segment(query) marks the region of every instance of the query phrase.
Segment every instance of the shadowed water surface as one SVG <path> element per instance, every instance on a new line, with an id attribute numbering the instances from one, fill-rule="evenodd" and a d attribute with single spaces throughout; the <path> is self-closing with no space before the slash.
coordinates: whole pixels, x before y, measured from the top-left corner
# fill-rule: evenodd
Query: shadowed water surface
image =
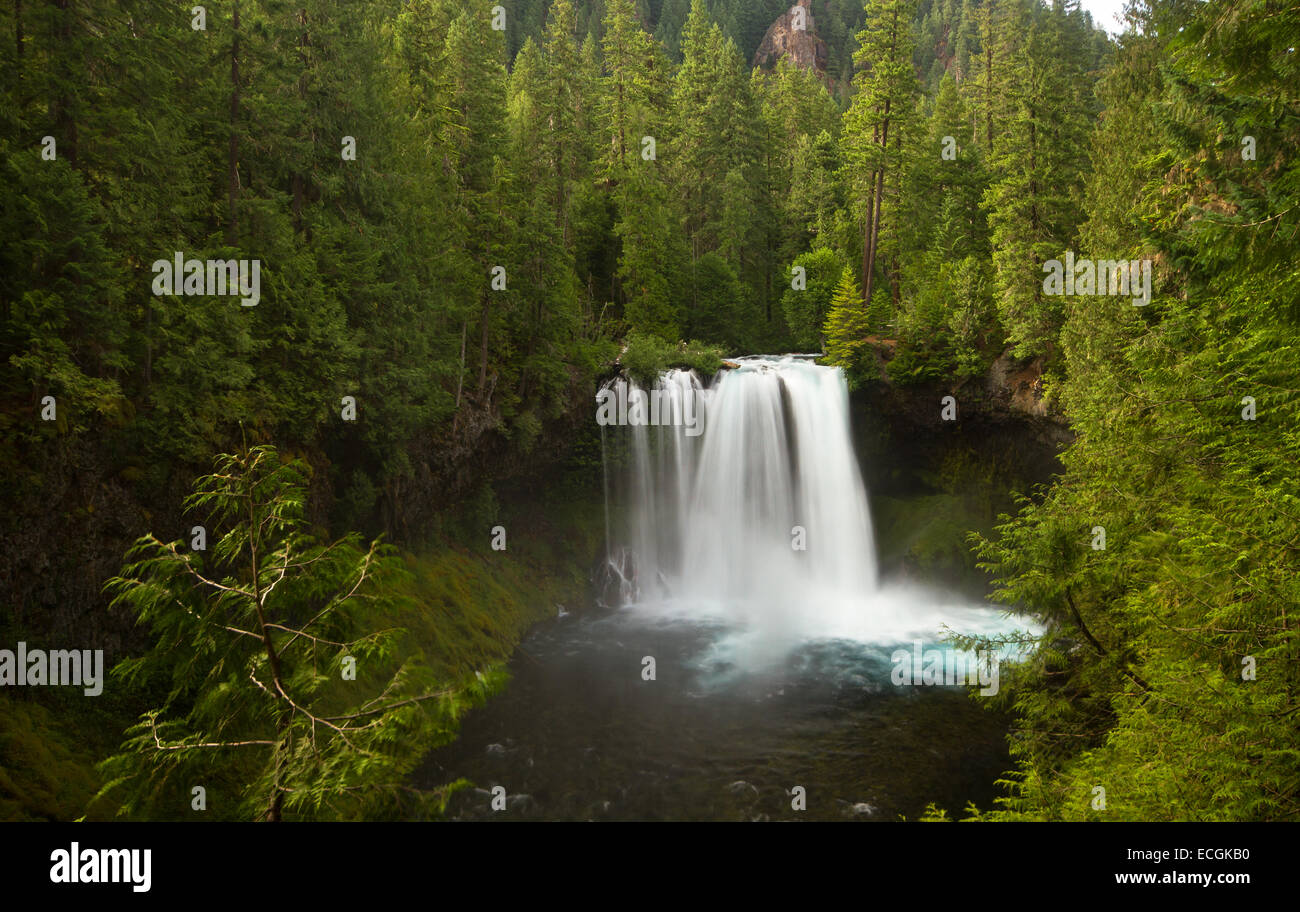
<path id="1" fill-rule="evenodd" d="M 723 624 L 656 619 L 627 610 L 558 618 L 537 627 L 511 662 L 512 680 L 505 691 L 466 717 L 459 740 L 432 753 L 418 779 L 430 787 L 464 776 L 476 786 L 454 796 L 447 812 L 451 819 L 646 820 L 891 820 L 919 815 L 930 800 L 956 813 L 970 800 L 988 808 L 994 794 L 993 781 L 1010 766 L 1005 745 L 1006 718 L 981 708 L 965 688 L 893 686 L 890 655 L 898 645 L 871 645 L 844 639 L 807 642 L 781 653 L 756 649 Z M 491 810 L 491 789 L 500 784 L 508 793 L 506 810 Z M 807 810 L 791 809 L 793 787 L 806 788 Z M 656 659 L 656 680 L 642 680 L 643 657 Z"/>

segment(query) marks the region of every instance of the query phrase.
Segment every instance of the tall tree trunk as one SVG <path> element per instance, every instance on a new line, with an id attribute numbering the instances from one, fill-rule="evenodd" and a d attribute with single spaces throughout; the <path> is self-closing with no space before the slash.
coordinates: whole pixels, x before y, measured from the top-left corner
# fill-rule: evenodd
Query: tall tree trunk
<path id="1" fill-rule="evenodd" d="M 888 141 L 891 111 L 891 100 L 887 95 L 884 102 L 878 136 L 880 155 L 878 168 L 873 172 L 873 197 L 868 214 L 868 224 L 864 241 L 863 272 L 863 305 L 869 307 L 873 289 L 874 270 L 877 253 L 879 231 L 882 221 L 883 191 L 887 166 Z M 891 22 L 889 56 L 891 60 L 897 55 L 899 23 L 896 7 Z"/>
<path id="2" fill-rule="evenodd" d="M 987 0 L 984 13 L 986 20 L 984 47 L 986 60 L 985 81 L 986 117 L 986 149 L 991 155 L 993 147 L 993 67 L 994 55 L 993 10 L 994 0 Z"/>
<path id="3" fill-rule="evenodd" d="M 306 28 L 307 22 L 307 11 L 301 8 L 296 16 L 302 29 L 299 39 L 299 55 L 302 66 L 298 81 L 298 97 L 305 102 L 307 97 L 308 48 L 310 44 L 309 36 Z M 295 232 L 302 232 L 302 211 L 304 202 L 306 179 L 301 168 L 295 168 L 291 174 L 292 206 L 293 225 Z"/>
<path id="4" fill-rule="evenodd" d="M 870 277 L 871 273 L 871 227 L 873 222 L 875 198 L 873 192 L 868 199 L 868 209 L 864 219 L 863 228 L 863 240 L 861 262 L 861 270 L 863 278 L 863 299 L 864 305 L 868 304 L 871 285 Z M 875 184 L 875 172 L 872 172 L 871 182 L 873 189 Z"/>
<path id="5" fill-rule="evenodd" d="M 73 82 L 72 63 L 73 13 L 72 0 L 56 0 L 56 6 L 60 11 L 59 23 L 56 32 L 61 48 L 59 71 L 63 77 L 63 86 L 54 100 L 52 113 L 59 138 L 59 151 L 74 168 L 78 163 L 78 134 L 73 98 L 65 87 Z"/>
<path id="6" fill-rule="evenodd" d="M 239 48 L 240 26 L 239 1 L 235 0 L 233 11 L 233 33 L 231 57 L 231 81 L 230 128 L 227 177 L 228 203 L 226 234 L 226 241 L 229 246 L 234 246 L 237 242 L 238 233 L 237 212 L 238 180 L 238 125 L 240 96 L 239 75 Z"/>
<path id="7" fill-rule="evenodd" d="M 478 392 L 481 400 L 486 388 L 488 358 L 489 334 L 490 297 L 484 299 L 481 315 L 481 339 L 480 366 L 478 382 Z"/>
<path id="8" fill-rule="evenodd" d="M 869 211 L 870 215 L 867 240 L 867 248 L 864 252 L 864 304 L 869 306 L 872 294 L 874 269 L 877 253 L 879 232 L 882 221 L 881 214 L 886 167 L 884 163 L 889 131 L 890 101 L 886 99 L 884 109 L 884 117 L 881 127 L 881 138 L 880 147 L 882 155 L 881 166 L 873 173 L 873 201 Z"/>
<path id="9" fill-rule="evenodd" d="M 464 374 L 466 362 L 466 348 L 468 321 L 467 320 L 462 323 L 462 327 L 460 351 L 460 367 L 458 375 L 457 389 L 455 403 L 455 410 L 459 410 L 461 403 L 464 381 Z"/>

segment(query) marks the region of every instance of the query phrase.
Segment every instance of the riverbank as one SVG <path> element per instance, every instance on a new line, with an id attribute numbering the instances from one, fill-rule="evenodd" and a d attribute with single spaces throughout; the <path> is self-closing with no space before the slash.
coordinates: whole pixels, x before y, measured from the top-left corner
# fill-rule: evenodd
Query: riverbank
<path id="1" fill-rule="evenodd" d="M 486 485 L 454 508 L 440 513 L 426 538 L 402 551 L 409 577 L 404 584 L 412 610 L 384 618 L 385 625 L 403 627 L 439 679 L 454 685 L 479 678 L 498 685 L 505 680 L 503 669 L 521 638 L 538 622 L 566 607 L 573 610 L 586 598 L 591 563 L 603 541 L 603 512 L 598 478 L 588 485 L 588 468 L 580 459 L 547 469 L 541 476 L 500 485 L 500 493 Z M 165 694 L 143 689 L 124 690 L 110 679 L 103 694 L 91 700 L 57 687 L 0 689 L 0 820 L 112 819 L 117 808 L 110 800 L 91 801 L 104 783 L 96 765 L 119 748 L 124 732 L 144 709 L 161 704 Z M 182 803 L 172 819 L 224 819 L 221 803 L 214 801 L 202 816 Z M 24 639 L 37 646 L 40 638 L 18 630 L 4 630 L 5 641 Z M 498 525 L 506 531 L 504 550 L 493 550 L 491 530 Z M 454 739 L 454 727 L 428 747 Z"/>

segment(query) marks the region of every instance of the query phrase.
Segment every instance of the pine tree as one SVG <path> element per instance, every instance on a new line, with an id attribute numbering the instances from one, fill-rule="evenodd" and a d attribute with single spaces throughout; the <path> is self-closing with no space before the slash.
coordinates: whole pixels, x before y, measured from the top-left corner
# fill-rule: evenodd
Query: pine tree
<path id="1" fill-rule="evenodd" d="M 1049 353 L 1063 314 L 1061 298 L 1044 292 L 1042 264 L 1051 259 L 1062 259 L 1074 241 L 1079 223 L 1078 206 L 1085 164 L 1079 150 L 1086 147 L 1087 124 L 1078 74 L 1073 79 L 1062 50 L 1067 21 L 1055 13 L 1034 13 L 1022 6 L 1016 9 L 1009 34 L 1019 36 L 1014 46 L 1006 45 L 998 91 L 1009 107 L 994 141 L 990 165 L 993 180 L 984 197 L 992 236 L 1000 318 L 1015 354 L 1022 357 Z"/>
<path id="2" fill-rule="evenodd" d="M 610 141 L 606 180 L 611 184 L 615 213 L 614 232 L 620 244 L 618 276 L 625 320 L 629 329 L 655 333 L 667 340 L 677 339 L 681 324 L 680 301 L 686 252 L 677 208 L 669 190 L 660 157 L 667 126 L 667 61 L 661 50 L 638 24 L 631 0 L 608 0 L 603 53 L 607 75 L 604 104 L 606 131 Z"/>
<path id="3" fill-rule="evenodd" d="M 855 200 L 854 208 L 862 226 L 863 245 L 861 263 L 863 301 L 871 299 L 886 207 L 896 201 L 904 133 L 915 114 L 916 79 L 912 67 L 913 45 L 911 25 L 915 10 L 914 0 L 868 0 L 866 26 L 858 35 L 860 47 L 853 60 L 861 69 L 854 81 L 856 94 L 846 115 L 843 137 L 845 168 Z"/>

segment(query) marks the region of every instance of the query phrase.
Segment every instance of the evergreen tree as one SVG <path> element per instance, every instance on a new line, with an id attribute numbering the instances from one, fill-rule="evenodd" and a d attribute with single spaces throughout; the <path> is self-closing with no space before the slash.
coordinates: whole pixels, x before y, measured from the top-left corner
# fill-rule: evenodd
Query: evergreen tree
<path id="1" fill-rule="evenodd" d="M 1136 16 L 1101 90 L 1107 107 L 1091 145 L 1097 173 L 1090 183 L 1086 236 L 1115 256 L 1141 256 L 1155 262 L 1153 301 L 1139 310 L 1125 297 L 1072 298 L 1061 337 L 1067 371 L 1060 399 L 1079 437 L 1065 457 L 1066 472 L 1039 503 L 1029 504 L 980 548 L 1002 582 L 999 600 L 1033 607 L 1045 630 L 1003 697 L 1016 711 L 1014 790 L 994 817 L 1082 820 L 1101 816 L 1090 802 L 1095 783 L 1107 783 L 1107 819 L 1293 819 L 1300 788 L 1294 762 L 1297 728 L 1278 722 L 1295 714 L 1291 677 L 1261 670 L 1294 667 L 1300 646 L 1287 606 L 1296 603 L 1296 577 L 1284 544 L 1296 537 L 1291 430 L 1298 410 L 1293 349 L 1297 323 L 1296 198 L 1300 120 L 1293 113 L 1270 119 L 1264 111 L 1295 110 L 1297 62 L 1286 52 L 1300 23 L 1294 15 L 1242 0 L 1219 7 L 1168 4 Z M 1266 123 L 1271 180 L 1243 152 L 1242 123 Z M 1212 213 L 1200 200 L 1234 201 Z"/>
<path id="2" fill-rule="evenodd" d="M 679 295 L 682 267 L 686 257 L 680 224 L 659 158 L 667 126 L 668 65 L 662 51 L 640 27 L 631 0 L 608 0 L 603 56 L 607 75 L 604 111 L 610 151 L 606 177 L 612 188 L 616 213 L 614 231 L 620 245 L 618 276 L 627 327 L 657 334 L 666 339 L 677 339 L 681 322 Z"/>
<path id="3" fill-rule="evenodd" d="M 869 323 L 860 292 L 851 267 L 845 266 L 832 296 L 824 330 L 826 359 L 828 363 L 850 370 L 858 367 L 862 353 L 867 344 L 865 338 L 869 332 Z"/>
<path id="4" fill-rule="evenodd" d="M 1017 6 L 1007 34 L 1017 36 L 1015 44 L 1003 43 L 1002 68 L 995 84 L 1008 107 L 993 142 L 990 166 L 994 177 L 984 197 L 993 243 L 1000 318 L 1017 357 L 1049 353 L 1062 317 L 1061 298 L 1044 293 L 1042 264 L 1051 259 L 1062 260 L 1076 238 L 1084 163 L 1078 151 L 1086 147 L 1087 123 L 1082 97 L 1085 88 L 1061 51 L 1069 23 L 1061 14 L 1039 13 Z"/>
<path id="5" fill-rule="evenodd" d="M 913 40 L 911 26 L 915 8 L 914 0 L 868 0 L 866 26 L 858 35 L 860 47 L 853 60 L 861 69 L 854 82 L 856 92 L 846 116 L 843 136 L 845 169 L 855 201 L 854 209 L 862 228 L 863 242 L 861 264 L 863 301 L 871 300 L 886 205 L 896 202 L 904 133 L 915 114 L 916 80 L 912 67 Z"/>
<path id="6" fill-rule="evenodd" d="M 202 513 L 215 541 L 209 559 L 181 542 L 164 542 L 148 534 L 138 541 L 121 576 L 108 581 L 116 603 L 129 607 L 157 638 L 145 657 L 125 661 L 115 672 L 129 680 L 161 679 L 169 691 L 163 706 L 143 713 L 121 752 L 104 763 L 109 791 L 123 794 L 122 813 L 159 810 L 197 779 L 212 777 L 230 790 L 243 819 L 345 818 L 412 805 L 439 808 L 447 790 L 419 795 L 404 782 L 436 736 L 445 731 L 465 699 L 436 683 L 403 643 L 401 629 L 383 629 L 380 619 L 397 604 L 392 584 L 402 564 L 378 541 L 364 546 L 355 534 L 325 545 L 310 538 L 303 516 L 307 467 L 298 461 L 283 462 L 273 448 L 258 447 L 244 453 L 218 457 L 213 474 L 198 479 L 187 506 Z"/>

